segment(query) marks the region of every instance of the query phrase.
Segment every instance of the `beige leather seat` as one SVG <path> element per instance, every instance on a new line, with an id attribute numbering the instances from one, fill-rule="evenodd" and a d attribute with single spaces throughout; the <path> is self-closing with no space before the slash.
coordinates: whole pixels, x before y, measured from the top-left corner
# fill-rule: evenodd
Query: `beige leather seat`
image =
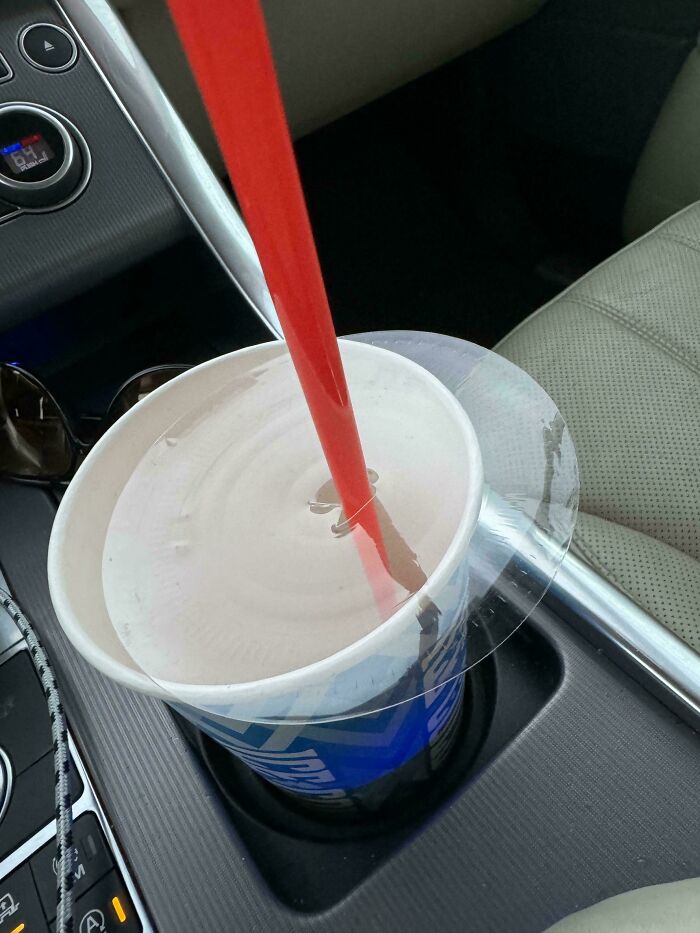
<path id="1" fill-rule="evenodd" d="M 691 879 L 678 882 L 647 887 L 616 896 L 568 917 L 551 927 L 547 933 L 697 933 L 700 929 L 700 879 Z"/>
<path id="2" fill-rule="evenodd" d="M 691 52 L 676 79 L 662 107 L 642 153 L 629 189 L 623 217 L 623 230 L 627 240 L 632 240 L 700 197 L 700 47 L 696 47 Z"/>
<path id="3" fill-rule="evenodd" d="M 501 34 L 534 14 L 546 0 L 337 0 L 262 0 L 289 119 L 295 137 L 304 135 Z M 126 25 L 206 156 L 219 168 L 218 151 L 170 20 L 165 0 L 111 0 L 121 12 Z"/>
<path id="4" fill-rule="evenodd" d="M 563 411 L 577 446 L 582 480 L 581 512 L 573 546 L 578 555 L 696 650 L 700 651 L 700 201 L 678 214 L 601 265 L 524 322 L 496 348 L 528 371 L 545 387 Z"/>

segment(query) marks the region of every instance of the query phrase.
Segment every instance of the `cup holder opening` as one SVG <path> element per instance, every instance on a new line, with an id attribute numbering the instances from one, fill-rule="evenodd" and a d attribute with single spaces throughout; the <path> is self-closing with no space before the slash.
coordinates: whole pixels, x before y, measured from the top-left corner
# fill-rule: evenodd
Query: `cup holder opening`
<path id="1" fill-rule="evenodd" d="M 201 733 L 197 733 L 197 742 L 200 753 L 229 807 L 236 811 L 243 811 L 263 827 L 297 838 L 331 841 L 382 836 L 414 825 L 437 807 L 463 780 L 485 739 L 494 706 L 496 684 L 492 665 L 487 662 L 479 665 L 466 676 L 463 710 L 454 744 L 439 772 L 427 781 L 405 788 L 375 812 L 324 811 L 288 795 L 262 779 L 215 741 Z"/>
<path id="2" fill-rule="evenodd" d="M 454 746 L 441 771 L 409 798 L 392 802 L 382 810 L 348 820 L 329 813 L 316 814 L 261 779 L 219 745 L 181 720 L 182 727 L 218 790 L 234 829 L 273 894 L 291 909 L 308 914 L 329 909 L 366 881 L 378 867 L 405 845 L 419 844 L 422 831 L 440 817 L 446 806 L 468 793 L 471 782 L 529 723 L 555 692 L 563 674 L 561 658 L 549 641 L 532 626 L 525 624 L 504 644 L 465 676 L 465 711 Z"/>

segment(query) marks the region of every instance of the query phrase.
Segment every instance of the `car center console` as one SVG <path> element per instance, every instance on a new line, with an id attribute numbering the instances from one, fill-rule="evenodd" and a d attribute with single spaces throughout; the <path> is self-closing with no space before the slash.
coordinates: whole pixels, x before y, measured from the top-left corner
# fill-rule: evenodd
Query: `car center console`
<path id="1" fill-rule="evenodd" d="M 75 803 L 77 933 L 154 929 L 164 933 L 258 931 L 504 931 L 534 933 L 579 907 L 638 886 L 699 875 L 700 759 L 695 731 L 699 706 L 686 677 L 693 658 L 659 636 L 677 666 L 672 678 L 649 663 L 639 633 L 652 631 L 643 615 L 573 559 L 566 562 L 548 598 L 521 630 L 468 678 L 469 710 L 456 751 L 443 775 L 410 811 L 350 828 L 303 815 L 175 718 L 165 704 L 122 688 L 89 666 L 68 643 L 53 614 L 46 579 L 46 551 L 60 491 L 0 482 L 0 563 L 7 585 L 39 632 L 59 681 L 70 729 Z M 198 361 L 229 349 L 270 339 L 279 329 L 247 233 L 225 192 L 210 171 L 104 0 L 3 0 L 0 20 L 0 359 L 18 360 L 41 375 L 77 415 L 100 413 L 111 388 L 145 364 Z M 15 624 L 0 613 L 0 933 L 53 929 L 52 753 L 44 698 Z M 611 637 L 613 616 L 628 621 L 627 641 Z"/>
<path id="2" fill-rule="evenodd" d="M 82 291 L 182 238 L 186 229 L 186 216 L 113 96 L 80 48 L 77 36 L 65 25 L 53 4 L 31 0 L 5 0 L 0 11 L 0 51 L 5 75 L 0 84 L 0 199 L 2 219 L 0 226 L 0 328 L 4 328 Z"/>
<path id="3" fill-rule="evenodd" d="M 54 928 L 56 912 L 56 852 L 54 816 L 54 765 L 47 704 L 25 642 L 7 611 L 0 606 L 0 931 L 12 933 L 43 933 Z M 150 931 L 152 927 L 79 754 L 71 738 L 75 886 L 73 890 L 75 927 L 76 931 L 99 933 L 118 929 L 130 933 Z M 7 589 L 7 582 L 0 572 L 0 587 Z"/>

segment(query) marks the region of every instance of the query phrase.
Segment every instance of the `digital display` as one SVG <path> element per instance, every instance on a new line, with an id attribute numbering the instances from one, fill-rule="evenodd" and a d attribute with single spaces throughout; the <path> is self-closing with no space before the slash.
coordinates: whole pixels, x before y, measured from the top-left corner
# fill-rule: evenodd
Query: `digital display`
<path id="1" fill-rule="evenodd" d="M 33 133 L 0 148 L 0 153 L 14 175 L 20 175 L 45 163 L 54 158 L 55 153 L 41 133 Z"/>

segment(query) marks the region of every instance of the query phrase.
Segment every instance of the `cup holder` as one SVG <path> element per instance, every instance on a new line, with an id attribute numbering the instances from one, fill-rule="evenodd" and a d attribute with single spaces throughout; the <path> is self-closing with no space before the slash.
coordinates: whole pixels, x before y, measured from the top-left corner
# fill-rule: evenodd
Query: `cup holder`
<path id="1" fill-rule="evenodd" d="M 466 676 L 464 708 L 456 739 L 448 759 L 437 774 L 428 781 L 408 787 L 378 811 L 364 814 L 351 813 L 347 815 L 342 811 L 317 812 L 313 806 L 297 800 L 264 781 L 234 756 L 207 736 L 197 732 L 197 742 L 200 753 L 229 807 L 240 816 L 255 820 L 262 827 L 294 837 L 321 841 L 375 837 L 398 831 L 423 819 L 457 788 L 468 772 L 486 736 L 495 704 L 495 681 L 492 664 L 484 662 Z"/>
<path id="2" fill-rule="evenodd" d="M 472 781 L 527 725 L 553 695 L 562 676 L 561 658 L 548 640 L 533 627 L 526 623 L 506 642 L 467 674 L 465 712 L 454 749 L 441 771 L 409 800 L 396 801 L 384 810 L 348 821 L 310 811 L 262 780 L 220 746 L 181 720 L 181 725 L 219 791 L 234 830 L 272 892 L 281 901 L 298 912 L 311 913 L 327 910 L 351 893 L 400 848 L 417 843 L 423 830 L 433 823 L 451 801 L 468 792 Z"/>

